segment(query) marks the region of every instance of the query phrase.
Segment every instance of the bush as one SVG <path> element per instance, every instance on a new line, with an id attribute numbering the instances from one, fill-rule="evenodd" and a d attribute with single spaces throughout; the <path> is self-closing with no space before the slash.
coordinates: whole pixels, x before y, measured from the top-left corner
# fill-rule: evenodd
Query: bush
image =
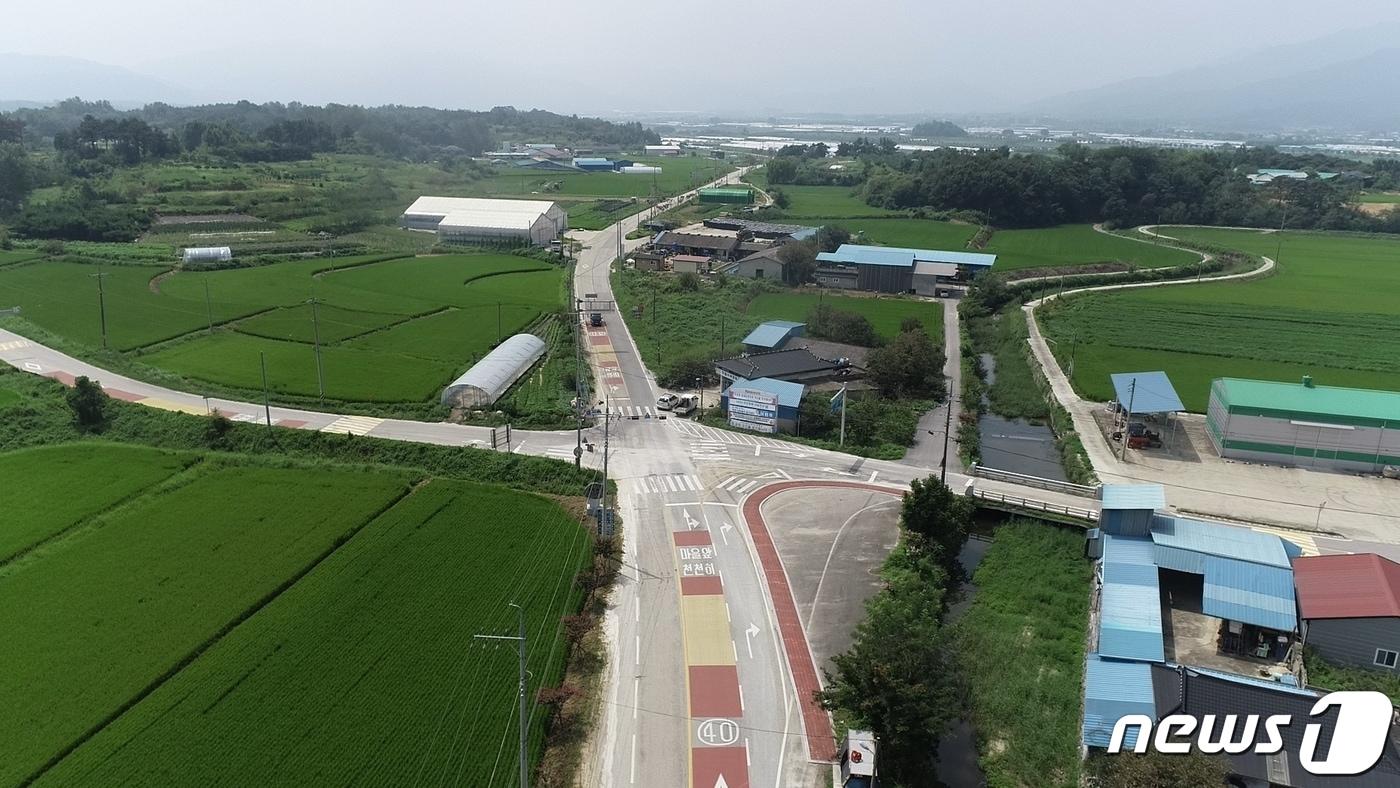
<path id="1" fill-rule="evenodd" d="M 839 310 L 829 305 L 819 304 L 809 312 L 807 323 L 807 332 L 812 336 L 836 342 L 874 348 L 880 344 L 879 338 L 868 318 L 861 314 Z"/>
<path id="2" fill-rule="evenodd" d="M 85 376 L 81 376 L 76 379 L 74 387 L 66 392 L 65 398 L 74 416 L 74 422 L 81 431 L 92 432 L 100 430 L 106 422 L 106 410 L 107 397 L 99 384 Z"/>
<path id="3" fill-rule="evenodd" d="M 713 382 L 715 378 L 713 360 L 703 356 L 684 356 L 665 364 L 657 374 L 657 383 L 666 388 L 685 389 L 693 387 L 698 377 L 704 383 Z"/>

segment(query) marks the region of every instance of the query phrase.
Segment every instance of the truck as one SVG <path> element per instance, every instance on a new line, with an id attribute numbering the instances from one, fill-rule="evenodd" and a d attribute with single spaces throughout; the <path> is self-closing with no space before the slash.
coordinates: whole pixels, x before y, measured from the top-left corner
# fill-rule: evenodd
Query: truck
<path id="1" fill-rule="evenodd" d="M 695 395 L 681 395 L 672 409 L 673 414 L 683 416 L 688 416 L 695 412 L 698 406 L 698 397 Z"/>

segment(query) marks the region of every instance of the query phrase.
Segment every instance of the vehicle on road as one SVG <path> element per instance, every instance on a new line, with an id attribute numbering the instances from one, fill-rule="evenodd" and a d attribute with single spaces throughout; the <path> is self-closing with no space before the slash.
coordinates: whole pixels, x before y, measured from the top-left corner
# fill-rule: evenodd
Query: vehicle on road
<path id="1" fill-rule="evenodd" d="M 694 395 L 681 395 L 672 407 L 672 411 L 678 415 L 687 416 L 691 415 L 698 408 L 698 397 Z"/>
<path id="2" fill-rule="evenodd" d="M 604 322 L 602 314 L 598 312 L 594 312 L 590 314 L 590 325 L 594 327 L 600 327 L 604 325 Z"/>
<path id="3" fill-rule="evenodd" d="M 658 397 L 656 404 L 657 408 L 661 410 L 671 410 L 679 403 L 681 398 L 673 394 L 668 393 Z"/>

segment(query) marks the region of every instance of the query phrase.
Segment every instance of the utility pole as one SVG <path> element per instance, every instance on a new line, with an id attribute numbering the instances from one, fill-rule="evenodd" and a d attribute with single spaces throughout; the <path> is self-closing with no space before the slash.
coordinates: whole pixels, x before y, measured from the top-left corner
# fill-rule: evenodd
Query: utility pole
<path id="1" fill-rule="evenodd" d="M 502 339 L 502 331 L 501 324 L 502 326 L 501 314 L 502 304 L 498 300 L 497 307 L 497 343 L 499 344 Z"/>
<path id="2" fill-rule="evenodd" d="M 951 413 L 953 405 L 953 399 L 951 389 L 951 379 L 949 379 L 949 386 L 948 397 L 945 407 L 945 422 L 943 455 L 941 463 L 940 480 L 946 485 L 947 468 L 950 439 L 951 423 Z"/>
<path id="3" fill-rule="evenodd" d="M 1129 428 L 1131 421 L 1131 417 L 1135 396 L 1136 378 L 1133 378 L 1130 385 L 1130 395 L 1123 428 L 1121 436 L 1122 445 L 1120 449 L 1120 461 L 1126 461 L 1126 452 L 1129 439 Z"/>
<path id="4" fill-rule="evenodd" d="M 318 393 L 319 399 L 324 400 L 324 384 L 322 358 L 319 337 L 318 305 L 321 301 L 313 296 L 306 302 L 312 307 L 314 348 L 318 381 Z"/>
<path id="5" fill-rule="evenodd" d="M 475 634 L 474 639 L 501 641 L 512 641 L 516 643 L 519 661 L 519 675 L 517 692 L 519 708 L 519 784 L 522 788 L 528 788 L 529 773 L 528 762 L 528 721 L 526 712 L 528 675 L 527 666 L 527 637 L 523 609 L 517 603 L 509 603 L 517 611 L 518 635 L 493 635 Z"/>
<path id="6" fill-rule="evenodd" d="M 1275 264 L 1278 263 L 1281 257 L 1281 248 L 1283 240 L 1283 234 L 1286 223 L 1288 204 L 1285 199 L 1283 202 L 1283 211 L 1278 236 L 1275 259 Z"/>
<path id="7" fill-rule="evenodd" d="M 270 414 L 270 400 L 268 390 L 268 383 L 265 356 L 264 352 L 260 350 L 260 361 L 264 394 L 264 399 L 266 422 L 270 434 L 272 425 Z"/>
<path id="8" fill-rule="evenodd" d="M 601 515 L 603 519 L 600 529 L 601 534 L 611 535 L 612 527 L 612 519 L 608 506 L 608 494 L 607 490 L 608 478 L 610 420 L 611 410 L 609 392 L 605 400 L 605 424 L 602 487 L 602 502 Z"/>
<path id="9" fill-rule="evenodd" d="M 848 393 L 848 388 L 844 385 L 841 390 L 841 414 L 840 425 L 839 446 L 844 446 L 844 440 L 846 425 L 846 413 Z"/>
<path id="10" fill-rule="evenodd" d="M 696 377 L 695 380 L 696 386 L 699 393 L 699 412 L 702 417 L 704 413 L 703 400 L 703 389 L 700 377 Z"/>
<path id="11" fill-rule="evenodd" d="M 576 446 L 574 454 L 576 468 L 581 468 L 582 444 L 581 433 L 583 421 L 582 382 L 581 374 L 582 367 L 581 338 L 580 334 L 582 321 L 581 300 L 576 298 L 576 304 L 574 330 L 574 340 L 576 361 L 575 380 L 575 398 L 574 402 L 576 414 Z"/>
<path id="12" fill-rule="evenodd" d="M 105 293 L 103 281 L 108 274 L 101 271 L 99 266 L 98 273 L 90 275 L 97 279 L 99 295 L 99 303 L 102 346 L 106 350 L 108 347 L 108 343 L 107 328 L 105 310 Z"/>
<path id="13" fill-rule="evenodd" d="M 206 305 L 208 321 L 208 329 L 210 334 L 213 335 L 213 325 L 212 302 L 210 294 L 210 289 L 208 279 L 208 274 L 206 271 L 204 279 L 204 286 L 206 297 Z"/>

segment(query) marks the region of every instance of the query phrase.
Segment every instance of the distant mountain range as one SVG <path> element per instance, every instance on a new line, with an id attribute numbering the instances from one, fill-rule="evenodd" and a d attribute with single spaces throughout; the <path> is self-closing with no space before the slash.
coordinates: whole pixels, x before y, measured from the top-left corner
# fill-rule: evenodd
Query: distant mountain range
<path id="1" fill-rule="evenodd" d="M 1383 133 L 1400 129 L 1400 26 L 1378 25 L 1371 28 L 1340 33 L 1300 43 L 1275 46 L 1159 76 L 1130 79 L 1044 99 L 1022 108 L 1024 112 L 1081 124 L 1129 125 L 1137 128 L 1192 127 L 1203 130 L 1248 132 L 1322 130 Z"/>
<path id="2" fill-rule="evenodd" d="M 187 103 L 194 98 L 184 89 L 165 81 L 120 67 L 69 57 L 0 53 L 0 106 L 13 109 L 15 105 L 45 104 L 76 96 L 91 100 L 105 99 L 117 106 L 137 106 L 150 102 Z"/>

